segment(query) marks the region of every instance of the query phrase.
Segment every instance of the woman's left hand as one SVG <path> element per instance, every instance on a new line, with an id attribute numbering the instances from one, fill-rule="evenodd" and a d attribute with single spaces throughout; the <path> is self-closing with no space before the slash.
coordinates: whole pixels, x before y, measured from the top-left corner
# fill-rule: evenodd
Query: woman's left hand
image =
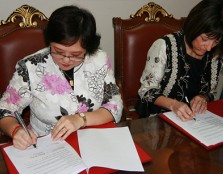
<path id="1" fill-rule="evenodd" d="M 57 140 L 61 138 L 63 140 L 64 140 L 73 132 L 77 130 L 83 125 L 83 121 L 79 115 L 77 114 L 74 115 L 64 116 L 63 115 L 60 119 L 55 125 L 52 131 L 52 138 L 53 140 Z"/>
<path id="2" fill-rule="evenodd" d="M 191 106 L 194 112 L 198 114 L 200 114 L 204 113 L 207 109 L 207 99 L 206 97 L 201 95 L 198 95 L 196 96 L 192 99 L 190 103 L 191 103 Z"/>

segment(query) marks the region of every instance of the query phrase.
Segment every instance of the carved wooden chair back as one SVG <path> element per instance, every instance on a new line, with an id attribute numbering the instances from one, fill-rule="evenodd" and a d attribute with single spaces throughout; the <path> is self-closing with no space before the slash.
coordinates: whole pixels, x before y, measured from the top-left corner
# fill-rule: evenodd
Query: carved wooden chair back
<path id="1" fill-rule="evenodd" d="M 45 44 L 43 32 L 47 24 L 48 20 L 46 16 L 41 12 L 33 7 L 27 5 L 23 5 L 17 9 L 8 17 L 6 21 L 2 20 L 0 26 L 0 58 L 1 62 L 0 67 L 0 77 L 1 81 L 0 90 L 1 95 L 5 90 L 15 70 L 15 65 L 18 60 L 46 46 Z"/>
<path id="2" fill-rule="evenodd" d="M 12 12 L 9 16 L 6 21 L 1 20 L 0 27 L 0 75 L 1 82 L 0 89 L 0 97 L 5 90 L 15 70 L 15 65 L 18 60 L 28 55 L 33 53 L 42 48 L 46 46 L 44 38 L 44 30 L 48 22 L 47 17 L 41 12 L 33 7 L 27 5 L 23 5 Z M 28 121 L 29 113 L 29 107 L 24 111 L 23 116 L 27 124 Z M 6 140 L 2 137 L 0 137 L 0 142 Z M 0 131 L 0 136 L 2 134 Z"/>
<path id="3" fill-rule="evenodd" d="M 137 118 L 139 117 L 134 110 L 135 104 L 139 98 L 138 93 L 140 86 L 140 79 L 143 70 L 145 66 L 147 56 L 147 52 L 153 42 L 164 35 L 175 31 L 180 30 L 184 20 L 184 18 L 179 19 L 175 19 L 172 15 L 168 14 L 167 11 L 157 4 L 150 2 L 141 8 L 133 15 L 131 15 L 129 19 L 123 19 L 119 17 L 113 17 L 114 32 L 114 36 L 115 66 L 115 76 L 116 80 L 121 92 L 124 103 L 124 114 L 127 119 Z"/>

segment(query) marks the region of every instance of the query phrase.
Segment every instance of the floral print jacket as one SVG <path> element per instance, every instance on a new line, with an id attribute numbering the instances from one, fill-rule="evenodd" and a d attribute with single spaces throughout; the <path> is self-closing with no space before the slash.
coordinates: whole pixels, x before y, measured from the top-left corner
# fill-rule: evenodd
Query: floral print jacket
<path id="1" fill-rule="evenodd" d="M 55 64 L 50 54 L 50 48 L 46 48 L 26 57 L 18 62 L 16 66 L 16 71 L 0 101 L 0 118 L 10 116 L 14 116 L 14 111 L 22 112 L 25 107 L 30 106 L 31 113 L 30 118 L 30 126 L 36 134 L 40 136 L 49 134 L 53 127 L 57 121 L 55 117 L 64 113 L 64 114 L 71 115 L 76 113 L 93 111 L 101 107 L 106 108 L 113 116 L 115 122 L 119 122 L 121 118 L 123 106 L 119 90 L 116 84 L 109 58 L 107 54 L 101 50 L 99 50 L 92 56 L 86 55 L 85 59 L 81 67 L 75 67 L 73 76 L 74 80 L 74 89 L 72 89 L 58 65 Z"/>
<path id="2" fill-rule="evenodd" d="M 186 50 L 184 42 L 184 34 L 181 30 L 172 34 L 168 34 L 162 38 L 155 41 L 148 52 L 147 57 L 146 65 L 140 80 L 141 86 L 138 92 L 141 98 L 141 103 L 145 103 L 144 101 L 148 102 L 149 109 L 151 114 L 155 114 L 167 111 L 166 110 L 158 107 L 153 104 L 158 97 L 162 95 L 168 97 L 175 99 L 179 101 L 183 101 L 186 95 L 191 99 L 196 95 L 206 95 L 209 97 L 210 101 L 213 100 L 216 94 L 216 89 L 218 81 L 219 73 L 222 66 L 222 62 L 220 58 L 216 56 L 214 58 L 213 53 L 207 52 L 201 60 L 191 60 L 195 58 L 190 57 L 186 54 Z M 202 68 L 199 73 L 192 65 L 191 63 L 195 61 L 200 61 L 198 65 Z"/>

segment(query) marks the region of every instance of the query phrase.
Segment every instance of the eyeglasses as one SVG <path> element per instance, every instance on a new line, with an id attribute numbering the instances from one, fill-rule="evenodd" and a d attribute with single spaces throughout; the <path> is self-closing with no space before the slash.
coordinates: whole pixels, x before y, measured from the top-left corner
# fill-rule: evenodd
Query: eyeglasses
<path id="1" fill-rule="evenodd" d="M 71 56 L 66 56 L 56 52 L 51 52 L 51 54 L 50 52 L 51 56 L 58 59 L 62 59 L 67 58 L 71 61 L 79 62 L 84 61 L 85 57 L 81 57 Z"/>

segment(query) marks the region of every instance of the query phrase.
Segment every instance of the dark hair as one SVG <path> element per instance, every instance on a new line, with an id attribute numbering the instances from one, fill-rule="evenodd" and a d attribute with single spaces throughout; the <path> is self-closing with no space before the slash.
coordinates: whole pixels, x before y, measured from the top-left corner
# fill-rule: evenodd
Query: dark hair
<path id="1" fill-rule="evenodd" d="M 92 54 L 99 48 L 101 36 L 96 32 L 96 24 L 94 16 L 88 11 L 71 5 L 72 6 L 66 6 L 59 8 L 52 13 L 49 19 L 48 25 L 45 31 L 45 38 L 48 45 L 52 42 L 55 42 L 64 45 L 69 45 L 67 46 L 74 44 L 80 39 L 81 45 L 86 51 L 87 54 Z"/>
<path id="2" fill-rule="evenodd" d="M 220 43 L 214 48 L 218 51 L 217 53 L 221 55 L 223 54 L 223 37 L 222 39 L 223 33 L 223 1 L 221 0 L 203 0 L 197 4 L 190 12 L 185 21 L 183 26 L 183 30 L 185 34 L 185 38 L 188 45 L 192 48 L 192 42 L 195 38 L 204 33 L 210 38 L 215 39 L 221 39 Z"/>

